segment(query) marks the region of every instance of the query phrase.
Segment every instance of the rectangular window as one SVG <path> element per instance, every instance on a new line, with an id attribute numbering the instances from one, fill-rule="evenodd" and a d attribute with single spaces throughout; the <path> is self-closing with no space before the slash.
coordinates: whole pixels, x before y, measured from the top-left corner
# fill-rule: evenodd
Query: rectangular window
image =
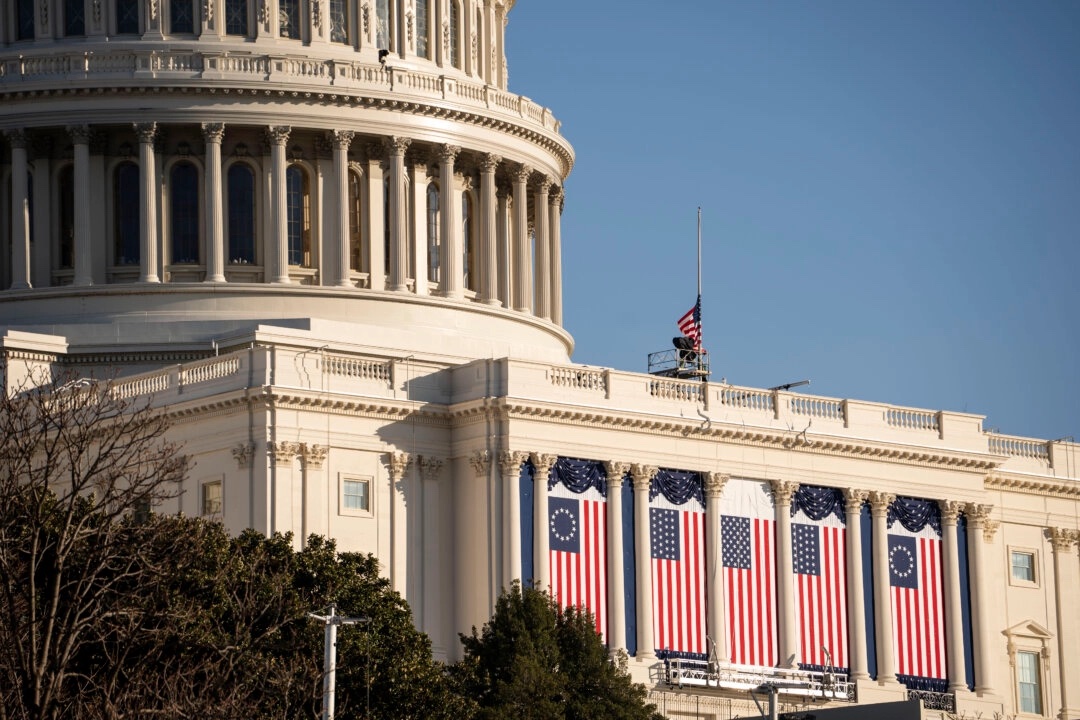
<path id="1" fill-rule="evenodd" d="M 1042 715 L 1042 698 L 1041 681 L 1039 665 L 1039 654 L 1035 652 L 1022 652 L 1017 652 L 1017 673 L 1019 708 L 1021 712 Z"/>
<path id="2" fill-rule="evenodd" d="M 139 31 L 138 0 L 117 0 L 115 8 L 116 10 L 116 25 L 118 34 L 137 34 Z"/>
<path id="3" fill-rule="evenodd" d="M 247 0 L 226 0 L 225 8 L 226 18 L 226 34 L 231 35 L 245 36 L 248 35 L 248 15 Z"/>
<path id="4" fill-rule="evenodd" d="M 331 42 L 338 43 L 349 43 L 348 32 L 348 15 L 345 0 L 330 0 L 330 35 Z"/>
<path id="5" fill-rule="evenodd" d="M 202 484 L 202 515 L 220 515 L 222 511 L 222 482 L 219 480 Z"/>
<path id="6" fill-rule="evenodd" d="M 430 0 L 417 0 L 416 7 L 416 52 L 418 57 L 425 58 L 429 57 L 428 43 L 430 4 Z"/>
<path id="7" fill-rule="evenodd" d="M 16 13 L 16 27 L 18 40 L 32 40 L 35 36 L 34 4 L 33 0 L 18 0 L 15 7 Z"/>
<path id="8" fill-rule="evenodd" d="M 1015 584 L 1036 584 L 1035 558 L 1035 553 L 1030 551 L 1022 550 L 1010 550 L 1010 575 Z"/>
<path id="9" fill-rule="evenodd" d="M 78 36 L 85 35 L 85 15 L 84 0 L 65 0 L 64 9 L 64 18 L 65 36 Z"/>
<path id="10" fill-rule="evenodd" d="M 300 31 L 299 0 L 279 0 L 279 20 L 280 36 L 284 38 L 299 39 L 301 36 Z"/>
<path id="11" fill-rule="evenodd" d="M 170 32 L 173 34 L 193 34 L 195 30 L 194 25 L 194 17 L 193 6 L 191 0 L 172 0 L 171 4 L 170 23 Z"/>
<path id="12" fill-rule="evenodd" d="M 340 515 L 359 516 L 370 516 L 372 512 L 372 478 L 367 476 L 343 475 L 340 478 L 340 488 L 339 511 Z"/>

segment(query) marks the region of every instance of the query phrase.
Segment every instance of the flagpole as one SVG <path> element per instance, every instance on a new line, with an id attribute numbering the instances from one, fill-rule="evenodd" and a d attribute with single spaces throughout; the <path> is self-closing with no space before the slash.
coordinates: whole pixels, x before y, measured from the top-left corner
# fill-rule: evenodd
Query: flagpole
<path id="1" fill-rule="evenodd" d="M 699 347 L 703 347 L 703 324 L 700 319 L 701 287 L 702 287 L 701 274 L 701 232 L 702 210 L 699 205 L 697 219 L 697 293 L 699 312 L 699 338 L 698 343 Z"/>

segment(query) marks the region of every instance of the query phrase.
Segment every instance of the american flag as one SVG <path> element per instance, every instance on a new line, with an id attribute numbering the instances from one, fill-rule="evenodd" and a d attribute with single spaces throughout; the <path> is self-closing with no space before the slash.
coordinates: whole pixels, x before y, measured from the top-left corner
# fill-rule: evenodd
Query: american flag
<path id="1" fill-rule="evenodd" d="M 700 348 L 701 344 L 702 331 L 701 312 L 701 296 L 698 295 L 695 305 L 680 318 L 677 323 L 680 331 L 682 334 L 693 341 L 695 348 Z"/>
<path id="2" fill-rule="evenodd" d="M 606 588 L 607 582 L 606 563 L 607 530 L 605 504 L 602 494 L 592 487 L 579 495 L 557 483 L 548 499 L 549 523 L 549 551 L 551 574 L 551 593 L 561 607 L 577 607 L 586 609 L 594 615 L 597 632 L 606 636 L 607 606 Z"/>
<path id="3" fill-rule="evenodd" d="M 761 517 L 721 516 L 722 560 L 725 575 L 724 598 L 726 607 L 731 662 L 741 664 L 773 666 L 777 661 L 777 642 L 775 544 L 775 521 Z"/>
<path id="4" fill-rule="evenodd" d="M 696 499 L 687 500 L 683 505 L 675 505 L 658 495 L 650 504 L 650 514 L 654 641 L 656 650 L 705 655 L 707 651 L 704 509 Z"/>
<path id="5" fill-rule="evenodd" d="M 929 524 L 917 533 L 911 533 L 898 524 L 889 530 L 888 540 L 894 651 L 898 674 L 927 678 L 946 679 L 946 673 L 944 641 L 945 637 L 940 536 Z"/>
<path id="6" fill-rule="evenodd" d="M 798 622 L 801 660 L 804 664 L 848 668 L 847 647 L 846 529 L 832 513 L 818 522 L 808 518 L 800 510 L 795 517 L 800 521 L 792 524 L 792 546 L 796 609 Z"/>

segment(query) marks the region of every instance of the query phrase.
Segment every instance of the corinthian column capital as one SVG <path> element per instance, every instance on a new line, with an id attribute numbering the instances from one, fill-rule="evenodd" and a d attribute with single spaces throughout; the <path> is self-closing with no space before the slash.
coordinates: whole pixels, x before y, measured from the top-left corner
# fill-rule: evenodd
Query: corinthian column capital
<path id="1" fill-rule="evenodd" d="M 844 490 L 845 506 L 846 513 L 852 513 L 856 514 L 860 513 L 863 505 L 866 501 L 869 494 L 867 491 L 853 488 L 848 488 Z"/>
<path id="2" fill-rule="evenodd" d="M 475 452 L 469 456 L 469 461 L 477 477 L 486 477 L 491 463 L 491 452 L 484 450 Z"/>
<path id="3" fill-rule="evenodd" d="M 288 141 L 291 134 L 291 126 L 268 126 L 266 134 L 268 144 L 284 147 Z"/>
<path id="4" fill-rule="evenodd" d="M 869 493 L 869 501 L 871 505 L 872 514 L 876 517 L 886 515 L 889 507 L 896 499 L 895 494 L 881 491 L 873 491 Z"/>
<path id="5" fill-rule="evenodd" d="M 225 127 L 224 123 L 201 123 L 201 130 L 205 141 L 220 144 L 223 138 Z"/>
<path id="6" fill-rule="evenodd" d="M 522 465 L 528 458 L 528 453 L 520 451 L 501 451 L 498 459 L 500 467 L 500 471 L 503 476 L 514 476 L 519 473 Z"/>
<path id="7" fill-rule="evenodd" d="M 158 133 L 156 122 L 146 122 L 144 123 L 134 123 L 133 128 L 140 143 L 146 144 L 153 143 Z"/>
<path id="8" fill-rule="evenodd" d="M 408 453 L 400 452 L 390 452 L 388 459 L 388 463 L 392 481 L 397 482 L 402 479 L 412 459 Z"/>
<path id="9" fill-rule="evenodd" d="M 942 521 L 950 525 L 955 525 L 959 515 L 967 505 L 962 502 L 946 500 L 939 500 L 938 503 Z"/>
<path id="10" fill-rule="evenodd" d="M 546 480 L 549 472 L 558 458 L 556 454 L 548 454 L 532 452 L 531 457 L 535 472 L 534 477 L 540 477 Z"/>
<path id="11" fill-rule="evenodd" d="M 704 472 L 704 489 L 706 498 L 719 498 L 722 494 L 725 484 L 730 478 L 729 474 L 714 471 Z"/>
<path id="12" fill-rule="evenodd" d="M 658 467 L 644 464 L 633 464 L 631 467 L 631 473 L 633 485 L 635 490 L 648 489 L 652 479 L 658 471 Z"/>
<path id="13" fill-rule="evenodd" d="M 606 471 L 608 485 L 621 486 L 624 477 L 630 469 L 630 463 L 613 461 L 604 461 L 605 473 Z"/>
<path id="14" fill-rule="evenodd" d="M 775 501 L 779 505 L 790 505 L 794 495 L 799 487 L 799 483 L 781 480 L 771 480 L 769 482 L 773 492 Z"/>

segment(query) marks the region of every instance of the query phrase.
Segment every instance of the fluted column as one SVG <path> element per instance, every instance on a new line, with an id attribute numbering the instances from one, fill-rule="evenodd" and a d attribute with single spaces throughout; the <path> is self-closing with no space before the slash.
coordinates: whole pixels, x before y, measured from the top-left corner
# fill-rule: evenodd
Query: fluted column
<path id="1" fill-rule="evenodd" d="M 420 456 L 417 461 L 422 485 L 422 520 L 423 524 L 422 559 L 418 562 L 414 559 L 414 563 L 423 565 L 421 610 L 422 628 L 432 639 L 432 650 L 435 655 L 445 657 L 445 648 L 441 639 L 446 635 L 443 629 L 443 611 L 446 605 L 443 601 L 446 585 L 440 554 L 444 543 L 441 527 L 442 509 L 440 474 L 444 464 L 442 459 L 429 456 Z"/>
<path id="2" fill-rule="evenodd" d="M 707 586 L 706 591 L 708 612 L 707 627 L 715 659 L 721 663 L 729 661 L 729 656 L 723 599 L 722 534 L 720 502 L 724 487 L 730 476 L 719 472 L 706 472 L 705 477 L 706 567 Z"/>
<path id="3" fill-rule="evenodd" d="M 11 149 L 11 180 L 12 282 L 11 289 L 26 289 L 31 287 L 30 278 L 30 237 L 27 150 L 27 138 L 25 132 L 20 129 L 6 132 Z"/>
<path id="4" fill-rule="evenodd" d="M 412 235 L 412 255 L 415 260 L 413 265 L 414 279 L 414 292 L 418 295 L 429 295 L 428 254 L 428 235 L 427 192 L 428 182 L 426 161 L 414 161 L 406 168 L 410 178 L 409 186 L 412 193 L 413 216 L 411 225 L 415 230 Z"/>
<path id="5" fill-rule="evenodd" d="M 503 451 L 499 457 L 499 465 L 503 483 L 503 546 L 505 550 L 503 566 L 504 577 L 503 586 L 508 588 L 513 581 L 522 581 L 521 513 L 520 490 L 519 486 L 521 466 L 528 458 L 528 452 Z"/>
<path id="6" fill-rule="evenodd" d="M 498 305 L 498 263 L 496 221 L 497 210 L 495 176 L 495 172 L 502 158 L 490 153 L 483 156 L 480 163 L 480 177 L 481 251 L 482 255 L 481 270 L 481 293 L 484 303 L 491 305 Z"/>
<path id="7" fill-rule="evenodd" d="M 995 642 L 990 625 L 990 594 L 994 592 L 988 584 L 990 568 L 986 545 L 992 541 L 998 522 L 991 519 L 992 505 L 970 503 L 965 510 L 968 520 L 967 541 L 970 561 L 969 576 L 972 587 L 970 592 L 974 643 L 975 689 L 979 696 L 995 694 L 991 650 Z"/>
<path id="8" fill-rule="evenodd" d="M 550 591 L 549 517 L 548 506 L 548 478 L 551 469 L 557 459 L 557 455 L 532 453 L 531 457 L 534 467 L 534 577 L 536 586 L 545 591 Z"/>
<path id="9" fill-rule="evenodd" d="M 224 131 L 224 123 L 203 123 L 201 127 L 205 143 L 206 156 L 205 164 L 206 250 L 207 271 L 205 282 L 225 282 L 224 267 L 224 241 L 222 191 L 221 147 Z"/>
<path id="10" fill-rule="evenodd" d="M 946 654 L 949 684 L 949 689 L 954 692 L 966 690 L 966 667 L 963 640 L 963 623 L 957 537 L 957 522 L 959 514 L 964 509 L 964 504 L 956 501 L 938 501 L 941 518 L 944 585 L 944 600 L 946 619 Z"/>
<path id="11" fill-rule="evenodd" d="M 460 226 L 461 200 L 454 187 L 454 160 L 460 152 L 460 147 L 451 145 L 443 145 L 439 147 L 440 173 L 440 294 L 449 298 L 463 298 L 463 257 L 462 230 Z"/>
<path id="12" fill-rule="evenodd" d="M 637 624 L 637 661 L 651 661 L 656 659 L 653 625 L 652 580 L 651 563 L 651 536 L 649 502 L 649 490 L 651 481 L 658 469 L 654 466 L 635 464 L 631 466 L 634 495 L 634 511 Z"/>
<path id="13" fill-rule="evenodd" d="M 369 278 L 368 287 L 373 290 L 384 290 L 386 286 L 386 257 L 384 211 L 384 175 L 381 159 L 383 146 L 373 143 L 367 147 L 367 158 L 365 171 L 367 234 L 369 241 L 367 245 Z"/>
<path id="14" fill-rule="evenodd" d="M 290 126 L 271 126 L 267 132 L 271 148 L 271 174 L 273 207 L 271 212 L 276 251 L 271 270 L 272 283 L 290 284 L 288 268 L 287 190 L 286 183 L 286 147 L 291 131 Z"/>
<path id="15" fill-rule="evenodd" d="M 551 321 L 561 326 L 563 321 L 562 302 L 562 273 L 561 250 L 561 217 L 564 198 L 564 190 L 560 188 L 555 192 L 551 193 L 549 200 L 549 228 L 551 267 L 550 273 L 551 295 Z"/>
<path id="16" fill-rule="evenodd" d="M 887 526 L 887 514 L 889 505 L 895 500 L 895 494 L 875 491 L 869 495 L 873 522 L 873 565 L 875 612 L 875 626 L 878 674 L 877 679 L 879 683 L 896 684 L 893 632 L 893 621 L 891 608 Z"/>
<path id="17" fill-rule="evenodd" d="M 861 514 L 863 505 L 868 496 L 867 490 L 847 489 L 845 493 L 847 584 L 848 629 L 849 643 L 848 648 L 849 666 L 849 676 L 854 680 L 869 680 L 865 615 L 862 536 L 861 529 Z"/>
<path id="18" fill-rule="evenodd" d="M 532 173 L 532 169 L 528 165 L 520 164 L 513 170 L 513 205 L 514 249 L 512 254 L 513 292 L 513 309 L 524 312 L 532 312 L 533 304 L 533 273 L 529 239 L 527 187 L 528 180 Z"/>
<path id="19" fill-rule="evenodd" d="M 1080 716 L 1080 660 L 1077 656 L 1077 650 L 1080 646 L 1080 625 L 1076 621 L 1077 602 L 1080 597 L 1080 566 L 1075 548 L 1080 536 L 1076 530 L 1057 528 L 1049 528 L 1049 534 L 1054 556 L 1056 622 L 1058 631 L 1058 645 L 1057 652 L 1061 682 L 1061 707 L 1057 716 L 1061 720 L 1071 720 Z"/>
<path id="20" fill-rule="evenodd" d="M 161 282 L 157 273 L 158 255 L 156 196 L 157 190 L 154 142 L 157 132 L 156 122 L 133 124 L 139 141 L 140 183 L 140 282 L 153 283 Z"/>
<path id="21" fill-rule="evenodd" d="M 387 140 L 390 173 L 389 184 L 390 239 L 390 291 L 407 291 L 408 250 L 407 239 L 407 201 L 405 185 L 405 174 L 404 159 L 405 153 L 411 143 L 411 139 L 403 137 L 392 137 Z"/>
<path id="22" fill-rule="evenodd" d="M 604 463 L 607 479 L 607 593 L 608 617 L 607 642 L 610 653 L 626 649 L 626 631 L 625 601 L 623 589 L 624 572 L 623 555 L 622 495 L 623 479 L 629 469 L 629 463 L 609 461 Z"/>
<path id="23" fill-rule="evenodd" d="M 66 128 L 73 142 L 74 208 L 74 275 L 73 284 L 77 286 L 88 286 L 93 284 L 91 261 L 91 224 L 90 195 L 91 190 L 89 145 L 91 132 L 88 126 L 80 125 Z"/>
<path id="24" fill-rule="evenodd" d="M 407 593 L 407 572 L 408 568 L 406 555 L 407 535 L 407 520 L 404 489 L 406 472 L 413 459 L 407 452 L 391 452 L 388 458 L 390 503 L 390 553 L 389 572 L 392 588 L 404 597 Z"/>
<path id="25" fill-rule="evenodd" d="M 332 241 L 336 244 L 338 273 L 334 284 L 339 287 L 352 287 L 350 276 L 350 218 L 348 174 L 348 151 L 354 136 L 352 131 L 335 130 L 331 136 L 333 155 L 334 191 L 335 202 L 333 219 L 330 225 Z"/>
<path id="26" fill-rule="evenodd" d="M 770 482 L 774 494 L 777 529 L 777 600 L 779 611 L 779 663 L 781 667 L 797 667 L 800 661 L 796 620 L 792 550 L 791 505 L 794 494 L 799 487 L 798 483 L 786 481 L 775 480 Z"/>
<path id="27" fill-rule="evenodd" d="M 552 182 L 548 176 L 541 176 L 535 186 L 534 199 L 534 229 L 535 305 L 535 314 L 545 319 L 551 319 L 551 265 L 550 240 L 548 232 L 548 221 L 549 217 L 548 202 L 549 192 Z"/>
<path id="28" fill-rule="evenodd" d="M 510 187 L 504 184 L 500 184 L 497 190 L 496 244 L 497 248 L 497 291 L 499 302 L 503 307 L 512 308 L 512 301 L 510 288 L 511 278 L 511 256 L 509 228 L 509 209 Z"/>

